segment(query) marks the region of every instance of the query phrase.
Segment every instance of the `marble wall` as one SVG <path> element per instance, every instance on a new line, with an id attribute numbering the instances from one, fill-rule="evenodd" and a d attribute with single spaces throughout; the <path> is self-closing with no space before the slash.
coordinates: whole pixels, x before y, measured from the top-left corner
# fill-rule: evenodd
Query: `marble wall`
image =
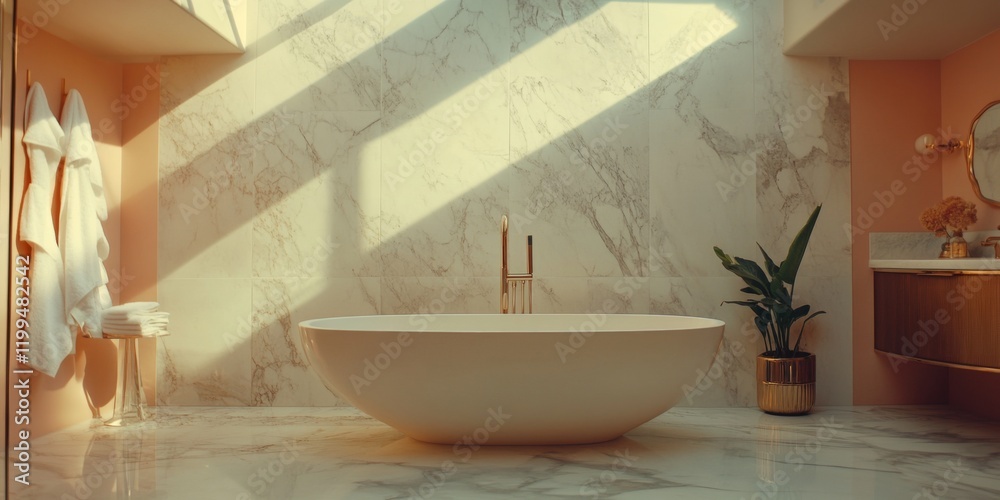
<path id="1" fill-rule="evenodd" d="M 848 79 L 846 60 L 787 58 L 782 55 L 782 6 L 779 0 L 686 2 L 581 0 L 563 1 L 248 0 L 248 52 L 240 57 L 176 57 L 163 62 L 159 208 L 159 299 L 173 313 L 172 335 L 159 343 L 157 403 L 172 405 L 339 405 L 306 366 L 295 326 L 301 320 L 336 315 L 498 311 L 499 218 L 511 216 L 511 268 L 518 272 L 524 265 L 523 237 L 534 234 L 535 311 L 661 313 L 712 316 L 727 321 L 726 354 L 682 404 L 694 406 L 754 406 L 754 359 L 760 347 L 745 311 L 719 302 L 740 297 L 740 283 L 720 267 L 711 246 L 756 259 L 756 240 L 780 257 L 816 203 L 825 205 L 797 286 L 798 297 L 830 313 L 813 321 L 805 344 L 819 354 L 820 404 L 851 404 L 851 323 L 850 240 L 843 228 L 850 216 Z"/>

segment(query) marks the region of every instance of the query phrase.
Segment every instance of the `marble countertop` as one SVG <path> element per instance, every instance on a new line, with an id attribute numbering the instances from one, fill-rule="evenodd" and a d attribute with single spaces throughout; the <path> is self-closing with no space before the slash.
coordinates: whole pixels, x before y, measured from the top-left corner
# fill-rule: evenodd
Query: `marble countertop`
<path id="1" fill-rule="evenodd" d="M 705 499 L 827 499 L 1000 498 L 1000 423 L 963 415 L 946 407 L 819 407 L 810 415 L 799 417 L 770 416 L 754 408 L 675 408 L 613 441 L 580 446 L 451 446 L 420 443 L 352 408 L 230 408 L 152 407 L 155 420 L 135 427 L 114 428 L 84 424 L 31 441 L 31 486 L 10 482 L 11 499 L 91 498 L 212 499 L 432 499 L 436 500 L 612 498 L 627 500 L 674 498 Z"/>
<path id="2" fill-rule="evenodd" d="M 910 269 L 915 270 L 942 271 L 957 270 L 1000 271 L 1000 259 L 988 258 L 965 258 L 963 259 L 870 259 L 869 266 L 874 269 Z"/>
<path id="3" fill-rule="evenodd" d="M 943 239 L 926 232 L 894 233 L 874 233 L 870 234 L 869 253 L 869 267 L 873 269 L 902 269 L 936 271 L 966 271 L 970 270 L 987 271 L 1000 271 L 1000 259 L 994 259 L 993 248 L 981 246 L 979 242 L 989 236 L 997 235 L 996 231 L 966 232 L 965 237 L 969 244 L 970 258 L 952 259 L 937 259 Z"/>

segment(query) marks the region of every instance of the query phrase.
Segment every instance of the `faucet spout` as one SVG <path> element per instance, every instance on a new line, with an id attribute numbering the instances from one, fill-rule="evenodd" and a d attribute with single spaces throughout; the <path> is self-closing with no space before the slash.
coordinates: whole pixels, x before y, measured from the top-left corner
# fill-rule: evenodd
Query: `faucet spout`
<path id="1" fill-rule="evenodd" d="M 1000 236 L 993 236 L 987 238 L 981 242 L 981 246 L 993 246 L 995 254 L 995 259 L 1000 259 Z"/>

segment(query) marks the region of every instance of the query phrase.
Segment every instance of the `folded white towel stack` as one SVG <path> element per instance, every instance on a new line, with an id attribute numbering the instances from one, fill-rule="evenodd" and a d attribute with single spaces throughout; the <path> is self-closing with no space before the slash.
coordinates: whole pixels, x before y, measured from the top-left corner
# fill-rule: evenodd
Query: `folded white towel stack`
<path id="1" fill-rule="evenodd" d="M 158 311 L 159 304 L 155 302 L 134 302 L 111 307 L 103 311 L 102 318 L 102 328 L 105 333 L 120 335 L 154 336 L 166 333 L 169 319 L 169 313 Z"/>

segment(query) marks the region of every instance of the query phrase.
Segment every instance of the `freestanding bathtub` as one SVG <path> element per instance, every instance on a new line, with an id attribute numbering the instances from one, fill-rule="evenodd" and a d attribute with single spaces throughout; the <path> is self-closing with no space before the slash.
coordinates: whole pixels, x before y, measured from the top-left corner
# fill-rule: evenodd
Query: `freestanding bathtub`
<path id="1" fill-rule="evenodd" d="M 707 370 L 722 341 L 723 321 L 694 317 L 650 315 L 549 315 L 459 314 L 455 315 L 361 316 L 310 320 L 299 324 L 305 351 L 313 369 L 332 392 L 364 412 L 415 439 L 431 443 L 480 445 L 577 444 L 600 442 L 615 438 L 668 410 L 682 397 L 684 385 L 695 385 L 698 369 Z"/>

